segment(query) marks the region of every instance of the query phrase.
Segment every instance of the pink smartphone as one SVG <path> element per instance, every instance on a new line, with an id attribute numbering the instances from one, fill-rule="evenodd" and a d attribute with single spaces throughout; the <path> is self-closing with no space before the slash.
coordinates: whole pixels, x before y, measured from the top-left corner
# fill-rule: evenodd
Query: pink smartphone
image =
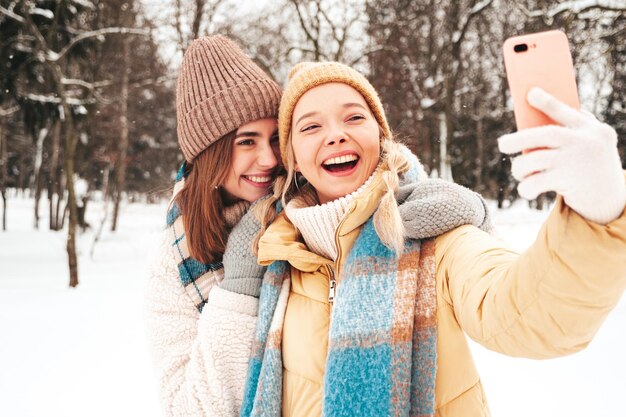
<path id="1" fill-rule="evenodd" d="M 579 102 L 574 70 L 567 37 L 562 31 L 554 30 L 550 31 L 512 37 L 506 40 L 503 46 L 503 53 L 508 82 L 512 98 L 516 123 L 518 130 L 550 124 L 559 124 L 531 106 L 526 99 L 529 89 L 535 86 L 540 87 L 561 101 L 578 110 Z"/>

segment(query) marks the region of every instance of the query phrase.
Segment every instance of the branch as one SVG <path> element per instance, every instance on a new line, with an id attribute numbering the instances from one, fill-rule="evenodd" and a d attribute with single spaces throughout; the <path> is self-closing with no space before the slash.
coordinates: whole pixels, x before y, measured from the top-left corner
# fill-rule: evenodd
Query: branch
<path id="1" fill-rule="evenodd" d="M 288 47 L 285 53 L 285 55 L 289 55 L 292 51 L 299 51 L 305 53 L 310 53 L 315 54 L 316 51 L 315 50 L 304 47 L 296 46 L 292 46 Z"/>
<path id="2" fill-rule="evenodd" d="M 0 12 L 16 20 L 21 23 L 26 24 L 39 45 L 40 49 L 40 59 L 50 62 L 56 62 L 62 58 L 70 49 L 78 43 L 84 40 L 109 34 L 132 34 L 148 36 L 149 30 L 119 27 L 104 28 L 92 31 L 84 32 L 72 39 L 58 54 L 50 49 L 45 39 L 37 27 L 32 21 L 28 13 L 26 17 L 22 17 L 0 6 Z M 28 1 L 25 6 L 32 7 L 32 2 Z"/>
<path id="3" fill-rule="evenodd" d="M 129 88 L 138 88 L 143 87 L 149 85 L 155 85 L 164 83 L 169 81 L 176 80 L 178 75 L 176 74 L 167 74 L 169 75 L 159 76 L 161 77 L 142 79 L 144 80 L 138 80 L 134 82 L 129 84 Z"/>
<path id="4" fill-rule="evenodd" d="M 33 22 L 31 17 L 29 13 L 26 13 L 26 17 L 25 17 L 23 22 L 28 26 L 28 30 L 32 33 L 36 40 L 39 44 L 42 51 L 49 51 L 47 43 L 43 36 L 37 27 Z M 24 4 L 29 8 L 34 7 L 32 1 L 28 1 Z M 42 58 L 45 60 L 45 57 Z"/>
<path id="5" fill-rule="evenodd" d="M 626 27 L 625 27 L 618 29 L 611 33 L 606 34 L 600 37 L 602 39 L 608 41 L 614 40 L 617 36 L 621 35 L 626 32 Z"/>
<path id="6" fill-rule="evenodd" d="M 200 24 L 202 20 L 204 12 L 205 4 L 205 0 L 195 0 L 196 8 L 192 24 L 192 39 L 196 39 L 199 34 Z"/>
<path id="7" fill-rule="evenodd" d="M 0 117 L 5 117 L 15 113 L 18 111 L 19 111 L 19 106 L 14 106 L 7 109 L 4 109 L 0 108 Z"/>
<path id="8" fill-rule="evenodd" d="M 15 20 L 20 23 L 25 23 L 25 19 L 22 17 L 5 8 L 1 6 L 0 7 L 0 14 L 3 14 Z"/>
<path id="9" fill-rule="evenodd" d="M 84 80 L 77 79 L 73 79 L 61 78 L 61 83 L 64 85 L 77 85 L 87 89 L 94 97 L 97 101 L 102 102 L 106 101 L 99 93 L 96 89 L 99 83 L 91 83 Z"/>
<path id="10" fill-rule="evenodd" d="M 518 1 L 515 1 L 518 7 L 528 18 L 541 18 L 549 25 L 551 25 L 554 19 L 559 15 L 565 13 L 570 13 L 576 16 L 577 15 L 587 11 L 596 9 L 610 11 L 626 11 L 626 5 L 623 0 L 569 0 L 558 4 L 550 9 L 546 10 L 529 10 L 522 4 Z"/>
<path id="11" fill-rule="evenodd" d="M 62 82 L 66 85 L 79 85 L 91 90 L 99 89 L 101 88 L 119 85 L 121 81 L 106 80 L 89 83 L 83 80 L 69 79 L 63 79 Z M 176 80 L 178 74 L 172 73 L 174 74 L 168 74 L 154 78 L 153 77 L 136 80 L 129 84 L 129 88 L 137 88 L 144 87 L 148 85 L 158 85 L 169 81 Z"/>
<path id="12" fill-rule="evenodd" d="M 493 3 L 493 0 L 484 0 L 474 5 L 467 16 L 462 24 L 461 28 L 456 31 L 453 36 L 453 44 L 460 44 L 463 40 L 471 21 Z"/>
<path id="13" fill-rule="evenodd" d="M 73 0 L 71 1 L 79 5 L 88 9 L 95 10 L 96 8 L 92 2 L 91 1 L 83 0 Z"/>
<path id="14" fill-rule="evenodd" d="M 334 23 L 327 14 L 320 6 L 318 10 L 321 15 L 330 27 L 332 34 L 333 39 L 338 42 L 340 40 L 338 35 L 336 26 Z"/>
<path id="15" fill-rule="evenodd" d="M 395 54 L 401 54 L 397 47 L 390 45 L 382 45 L 369 49 L 364 52 L 358 57 L 349 62 L 347 66 L 354 66 L 360 62 L 365 58 L 369 58 L 369 56 L 383 51 L 388 51 Z"/>
<path id="16" fill-rule="evenodd" d="M 186 44 L 184 39 L 183 34 L 181 19 L 181 8 L 182 10 L 181 0 L 176 0 L 175 11 L 175 22 L 176 30 L 178 37 L 179 48 L 182 54 L 184 55 L 186 48 Z"/>
<path id="17" fill-rule="evenodd" d="M 149 36 L 149 31 L 145 29 L 138 29 L 122 27 L 111 27 L 109 28 L 104 28 L 92 31 L 85 32 L 79 35 L 75 38 L 70 41 L 56 56 L 57 57 L 52 56 L 47 59 L 53 62 L 57 61 L 61 58 L 74 46 L 78 43 L 84 40 L 109 34 L 133 34 L 138 35 Z"/>
<path id="18" fill-rule="evenodd" d="M 339 39 L 335 26 L 331 25 L 333 36 L 337 42 L 338 46 L 335 56 L 335 61 L 339 61 L 343 60 L 343 53 L 346 41 L 348 37 L 348 33 L 350 29 L 355 23 L 359 21 L 360 17 L 358 13 L 356 13 L 353 18 L 349 20 L 341 27 L 342 31 L 342 35 Z M 323 15 L 330 24 L 330 20 L 324 11 Z"/>
<path id="19" fill-rule="evenodd" d="M 94 90 L 96 87 L 95 83 L 90 83 L 84 80 L 76 79 L 70 79 L 65 78 L 61 79 L 62 84 L 67 85 L 76 85 L 81 86 L 89 90 Z"/>
<path id="20" fill-rule="evenodd" d="M 612 11 L 626 11 L 626 6 L 623 1 L 617 0 L 596 0 L 574 1 L 569 0 L 559 4 L 547 12 L 549 17 L 553 18 L 562 13 L 566 12 L 570 12 L 574 14 L 579 14 L 588 10 L 597 9 Z"/>
<path id="21" fill-rule="evenodd" d="M 28 100 L 41 103 L 50 103 L 61 104 L 63 100 L 59 97 L 51 96 L 47 96 L 39 94 L 34 94 L 30 93 L 32 94 L 28 94 L 21 96 Z M 74 98 L 68 97 L 66 101 L 68 105 L 77 106 L 86 105 L 95 103 L 95 100 L 82 100 Z"/>
<path id="22" fill-rule="evenodd" d="M 425 97 L 422 91 L 422 89 L 418 82 L 419 76 L 413 64 L 410 59 L 407 55 L 403 55 L 401 58 L 409 74 L 409 81 L 413 91 L 413 94 L 417 97 L 421 99 Z"/>
<path id="23" fill-rule="evenodd" d="M 299 5 L 299 1 L 297 0 L 291 0 L 294 5 L 296 9 L 300 23 L 301 26 L 306 36 L 316 47 L 315 49 L 317 50 L 317 44 L 315 39 L 311 33 L 310 32 L 305 22 L 300 10 Z"/>

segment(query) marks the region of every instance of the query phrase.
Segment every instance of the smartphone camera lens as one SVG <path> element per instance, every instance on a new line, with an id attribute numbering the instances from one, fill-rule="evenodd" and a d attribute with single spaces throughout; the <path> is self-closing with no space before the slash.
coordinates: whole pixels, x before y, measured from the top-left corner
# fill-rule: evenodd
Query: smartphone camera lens
<path id="1" fill-rule="evenodd" d="M 525 44 L 518 44 L 513 47 L 515 48 L 513 48 L 516 53 L 525 52 L 528 50 L 528 45 L 524 43 Z"/>

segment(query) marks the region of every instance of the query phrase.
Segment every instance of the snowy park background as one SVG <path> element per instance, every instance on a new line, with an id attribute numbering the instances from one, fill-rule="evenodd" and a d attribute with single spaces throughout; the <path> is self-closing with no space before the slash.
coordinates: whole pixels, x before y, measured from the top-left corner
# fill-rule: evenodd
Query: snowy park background
<path id="1" fill-rule="evenodd" d="M 177 73 L 185 50 L 200 35 L 227 34 L 279 84 L 285 83 L 289 69 L 300 61 L 341 60 L 363 72 L 378 91 L 394 133 L 416 152 L 430 175 L 453 180 L 489 198 L 501 238 L 521 251 L 532 243 L 555 195 L 542 195 L 531 210 L 517 195 L 508 160 L 498 151 L 497 138 L 516 129 L 500 46 L 510 36 L 555 29 L 567 32 L 576 70 L 581 106 L 617 130 L 623 164 L 626 155 L 626 0 L 411 0 L 4 0 L 0 1 L 0 367 L 0 417 L 161 416 L 156 385 L 144 336 L 142 288 L 146 270 L 163 231 L 167 191 L 183 158 L 177 143 L 175 98 Z M 626 417 L 626 300 L 622 299 L 587 350 L 569 357 L 547 361 L 512 359 L 472 346 L 494 417 Z M 68 272 L 74 256 L 65 246 L 75 236 L 78 271 Z M 92 245 L 102 223 L 100 241 Z"/>
<path id="2" fill-rule="evenodd" d="M 165 211 L 165 204 L 125 203 L 119 232 L 106 232 L 90 257 L 94 233 L 88 231 L 78 236 L 81 283 L 76 289 L 67 288 L 67 271 L 64 234 L 32 229 L 32 200 L 14 196 L 8 214 L 12 228 L 0 235 L 0 417 L 162 416 L 143 329 L 142 288 L 147 266 L 161 238 Z M 588 349 L 569 357 L 545 361 L 508 358 L 473 345 L 476 360 L 494 417 L 586 417 L 590 416 L 621 417 L 626 415 L 625 393 L 626 387 L 626 298 L 612 313 Z M 526 202 L 520 201 L 510 208 L 494 211 L 498 234 L 519 251 L 531 244 L 548 211 L 528 210 Z M 102 214 L 102 205 L 95 202 L 88 219 L 95 224 Z"/>

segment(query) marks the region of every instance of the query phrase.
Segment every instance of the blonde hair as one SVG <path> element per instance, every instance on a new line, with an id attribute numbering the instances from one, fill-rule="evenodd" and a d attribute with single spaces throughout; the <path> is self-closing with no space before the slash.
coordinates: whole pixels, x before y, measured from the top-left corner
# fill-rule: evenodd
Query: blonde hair
<path id="1" fill-rule="evenodd" d="M 397 253 L 401 253 L 404 247 L 405 233 L 395 195 L 400 183 L 400 176 L 409 169 L 409 161 L 402 150 L 403 146 L 392 138 L 381 138 L 381 176 L 386 188 L 385 192 L 374 215 L 374 226 L 377 234 L 383 244 Z M 286 175 L 277 178 L 274 184 L 271 197 L 257 205 L 257 215 L 261 220 L 262 227 L 255 240 L 253 247 L 257 251 L 259 240 L 276 215 L 276 205 L 279 199 L 284 207 L 294 197 L 304 198 L 311 204 L 319 204 L 315 190 L 309 183 L 301 187 L 296 185 L 295 158 L 291 144 L 291 134 L 289 134 L 285 151 L 286 167 Z"/>
<path id="2" fill-rule="evenodd" d="M 409 169 L 409 161 L 403 152 L 400 144 L 390 138 L 382 140 L 382 153 L 381 157 L 383 164 L 382 178 L 386 187 L 386 191 L 381 200 L 378 208 L 374 215 L 374 227 L 382 243 L 399 254 L 403 251 L 405 239 L 405 232 L 396 199 L 396 193 L 399 187 L 400 181 L 400 175 Z"/>

